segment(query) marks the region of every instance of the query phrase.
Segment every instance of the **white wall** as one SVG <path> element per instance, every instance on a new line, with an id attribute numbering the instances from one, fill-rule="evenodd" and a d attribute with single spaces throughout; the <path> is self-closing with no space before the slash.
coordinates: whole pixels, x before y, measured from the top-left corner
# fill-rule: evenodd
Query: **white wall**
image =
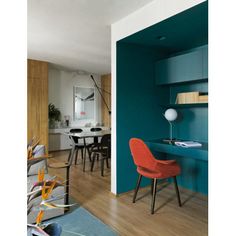
<path id="1" fill-rule="evenodd" d="M 112 144 L 111 183 L 111 192 L 115 194 L 117 193 L 116 184 L 116 147 L 116 42 L 121 39 L 134 33 L 146 28 L 159 22 L 176 14 L 202 2 L 205 0 L 156 0 L 140 9 L 117 22 L 112 25 L 111 45 L 112 51 L 111 59 L 112 79 Z"/>
<path id="2" fill-rule="evenodd" d="M 71 126 L 83 126 L 87 123 L 93 123 L 91 124 L 101 123 L 101 99 L 99 93 L 95 87 L 95 119 L 75 121 L 73 121 L 73 87 L 75 86 L 89 88 L 94 88 L 94 83 L 90 77 L 90 75 L 80 75 L 75 72 L 71 72 L 49 67 L 49 103 L 53 103 L 61 112 L 62 118 L 63 120 L 65 115 L 70 115 L 70 120 Z M 97 75 L 93 75 L 94 78 L 99 87 L 101 87 L 101 78 Z"/>

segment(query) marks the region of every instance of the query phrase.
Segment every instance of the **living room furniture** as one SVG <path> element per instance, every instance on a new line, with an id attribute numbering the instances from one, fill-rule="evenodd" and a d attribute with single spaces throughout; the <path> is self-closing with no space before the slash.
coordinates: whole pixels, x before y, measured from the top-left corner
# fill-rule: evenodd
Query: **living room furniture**
<path id="1" fill-rule="evenodd" d="M 44 169 L 45 174 L 44 179 L 49 179 L 53 176 L 48 175 L 47 160 L 47 156 L 49 155 L 45 155 L 45 146 L 43 145 L 37 145 L 34 149 L 33 154 L 33 158 L 27 161 L 27 191 L 28 193 L 34 184 L 34 183 L 38 181 L 38 170 L 40 170 Z M 46 210 L 43 217 L 43 220 L 49 219 L 64 214 L 64 209 L 60 208 L 56 208 L 58 209 L 54 209 Z M 30 223 L 35 223 L 36 218 L 39 211 L 39 209 L 31 210 L 27 217 L 27 222 Z M 65 191 L 64 186 L 62 185 L 55 188 L 54 187 L 52 194 L 55 196 L 63 195 Z M 30 202 L 30 206 L 33 205 L 36 207 L 40 205 L 41 199 L 41 195 Z M 58 204 L 63 205 L 65 204 L 65 200 L 63 197 L 62 199 L 56 200 L 54 203 Z"/>
<path id="2" fill-rule="evenodd" d="M 92 158 L 91 171 L 93 171 L 94 164 L 95 160 L 96 157 L 100 159 L 101 161 L 101 176 L 104 176 L 104 162 L 106 159 L 107 168 L 109 168 L 109 166 L 108 159 L 111 158 L 111 134 L 104 134 L 106 135 L 102 136 L 101 141 L 92 145 L 90 150 Z"/>
<path id="3" fill-rule="evenodd" d="M 158 179 L 173 178 L 177 197 L 179 206 L 181 206 L 181 202 L 177 183 L 176 176 L 180 174 L 181 171 L 179 166 L 175 160 L 157 160 L 153 155 L 145 143 L 141 139 L 135 138 L 130 138 L 129 144 L 131 152 L 134 162 L 137 167 L 137 171 L 139 175 L 134 195 L 133 199 L 133 203 L 135 203 L 136 198 L 142 177 L 143 176 L 147 178 L 152 178 L 152 197 L 151 210 L 151 214 L 154 214 L 155 201 L 156 193 L 157 181 Z"/>
<path id="4" fill-rule="evenodd" d="M 69 203 L 69 196 L 70 178 L 70 168 L 73 162 L 73 158 L 75 153 L 76 145 L 71 135 L 70 138 L 72 142 L 72 148 L 69 154 L 68 159 L 67 161 L 61 162 L 51 163 L 47 166 L 50 168 L 57 169 L 66 169 L 66 181 L 65 179 L 66 187 L 66 193 L 65 204 L 68 205 Z"/>
<path id="5" fill-rule="evenodd" d="M 70 136 L 68 137 L 72 138 L 75 144 L 75 152 L 76 150 L 75 156 L 76 154 L 75 159 L 75 165 L 77 164 L 78 152 L 80 149 L 81 151 L 81 156 L 83 161 L 84 145 L 85 144 L 79 143 L 79 138 L 74 136 Z M 70 133 L 80 133 L 84 131 L 81 129 L 70 129 Z"/>
<path id="6" fill-rule="evenodd" d="M 201 141 L 202 146 L 200 147 L 194 148 L 185 148 L 170 144 L 167 143 L 162 140 L 164 139 L 153 139 L 151 140 L 146 140 L 145 142 L 152 151 L 154 152 L 154 151 L 166 154 L 175 155 L 182 157 L 185 157 L 197 160 L 208 162 L 208 143 L 202 142 Z"/>
<path id="7" fill-rule="evenodd" d="M 48 137 L 49 135 L 49 151 L 70 150 L 68 149 L 71 149 L 71 140 L 70 140 L 68 135 L 64 135 L 64 133 L 66 133 L 70 131 L 70 129 L 82 129 L 84 133 L 85 132 L 89 132 L 92 127 L 80 126 L 74 125 L 70 125 L 72 126 L 66 127 L 55 128 L 49 129 Z M 86 139 L 87 143 L 91 143 L 93 142 L 93 138 L 88 138 Z M 98 126 L 103 130 L 107 130 L 110 128 L 103 126 Z M 78 141 L 81 145 L 82 144 L 84 143 L 83 139 L 79 139 Z"/>
<path id="8" fill-rule="evenodd" d="M 106 134 L 110 134 L 112 132 L 109 130 L 100 130 L 102 131 L 90 132 L 92 131 L 77 133 L 71 133 L 69 132 L 63 133 L 64 135 L 76 137 L 84 140 L 84 144 L 85 150 L 87 146 L 86 139 L 91 138 L 97 137 L 101 137 Z M 83 162 L 83 171 L 85 171 L 85 165 L 86 159 L 86 155 L 84 155 Z M 73 144 L 74 146 L 74 141 Z"/>
<path id="9" fill-rule="evenodd" d="M 89 143 L 86 144 L 86 148 L 90 161 L 91 159 L 91 150 L 90 150 L 93 145 L 98 143 L 98 137 L 93 137 L 93 142 Z M 92 132 L 97 132 L 103 130 L 99 127 L 94 127 L 89 130 Z"/>
<path id="10" fill-rule="evenodd" d="M 182 168 L 181 177 L 179 180 L 179 184 L 191 190 L 199 192 L 206 194 L 208 193 L 208 177 L 207 173 L 208 169 L 208 142 L 199 142 L 203 145 L 200 147 L 189 147 L 187 148 L 181 147 L 164 142 L 163 139 L 152 139 L 150 140 L 145 140 L 145 142 L 152 152 L 159 156 L 162 160 L 167 160 L 174 157 Z"/>

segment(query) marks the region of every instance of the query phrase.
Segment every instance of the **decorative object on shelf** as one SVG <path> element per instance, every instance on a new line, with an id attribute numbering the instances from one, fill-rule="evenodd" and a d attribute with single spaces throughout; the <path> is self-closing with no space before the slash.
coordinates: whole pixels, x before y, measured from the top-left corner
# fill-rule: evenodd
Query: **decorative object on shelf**
<path id="1" fill-rule="evenodd" d="M 49 127 L 51 128 L 55 128 L 55 123 L 56 121 L 58 126 L 58 122 L 62 121 L 61 120 L 61 113 L 59 109 L 55 107 L 55 105 L 51 103 L 48 106 L 48 111 L 49 123 Z"/>
<path id="2" fill-rule="evenodd" d="M 198 102 L 201 103 L 208 103 L 208 95 L 199 95 Z"/>
<path id="3" fill-rule="evenodd" d="M 204 93 L 200 93 L 199 91 L 193 91 L 195 92 L 190 92 L 178 93 L 176 97 L 176 102 L 174 103 L 179 104 L 186 104 L 203 103 L 207 103 L 208 101 L 208 95 Z"/>
<path id="4" fill-rule="evenodd" d="M 69 115 L 65 115 L 64 117 L 66 122 L 66 126 L 69 127 L 69 123 L 70 117 Z"/>
<path id="5" fill-rule="evenodd" d="M 185 93 L 178 93 L 177 96 L 176 100 L 176 104 L 181 104 L 196 103 L 198 102 L 199 92 L 187 92 Z"/>
<path id="6" fill-rule="evenodd" d="M 172 108 L 170 108 L 166 110 L 164 114 L 164 116 L 169 123 L 170 125 L 170 137 L 169 142 L 171 143 L 173 142 L 172 127 L 172 122 L 176 120 L 178 115 L 176 110 Z"/>

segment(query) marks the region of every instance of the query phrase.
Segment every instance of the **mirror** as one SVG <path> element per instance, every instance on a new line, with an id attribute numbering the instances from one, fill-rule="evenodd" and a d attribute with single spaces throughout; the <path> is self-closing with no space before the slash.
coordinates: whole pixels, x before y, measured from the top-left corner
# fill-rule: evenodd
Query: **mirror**
<path id="1" fill-rule="evenodd" d="M 95 102 L 94 89 L 95 88 L 88 88 L 78 87 L 74 87 L 74 120 L 81 120 L 94 119 Z"/>

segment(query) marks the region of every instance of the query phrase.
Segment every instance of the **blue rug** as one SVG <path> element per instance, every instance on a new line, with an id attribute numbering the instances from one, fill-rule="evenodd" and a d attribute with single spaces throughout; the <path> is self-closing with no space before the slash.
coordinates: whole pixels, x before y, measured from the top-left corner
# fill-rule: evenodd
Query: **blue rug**
<path id="1" fill-rule="evenodd" d="M 56 222 L 62 226 L 62 232 L 61 236 L 113 236 L 117 236 L 118 234 L 112 229 L 97 218 L 90 213 L 85 209 L 81 207 L 77 207 L 77 208 L 69 212 L 62 216 L 46 221 L 47 223 Z"/>

